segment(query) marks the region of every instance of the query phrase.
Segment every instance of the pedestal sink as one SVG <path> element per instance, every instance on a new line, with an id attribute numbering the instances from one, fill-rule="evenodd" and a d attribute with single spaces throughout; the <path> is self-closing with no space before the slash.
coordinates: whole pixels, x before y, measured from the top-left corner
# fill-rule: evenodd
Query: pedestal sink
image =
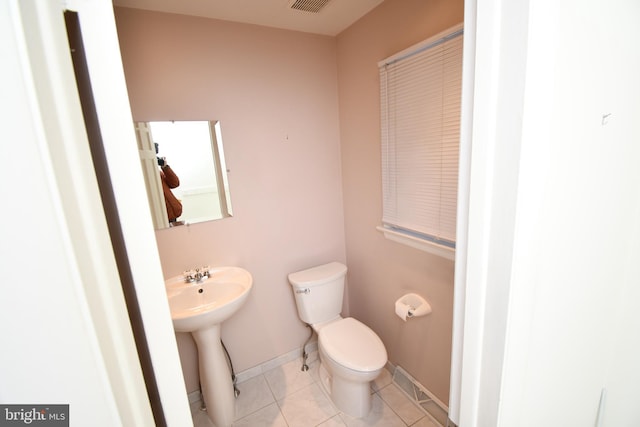
<path id="1" fill-rule="evenodd" d="M 252 275 L 244 269 L 236 267 L 217 267 L 209 270 L 209 277 L 197 283 L 186 283 L 182 275 L 166 280 L 166 287 L 175 332 L 190 332 L 195 340 L 198 352 L 201 390 L 208 414 L 217 427 L 230 427 L 235 416 L 234 390 L 230 372 L 220 340 L 220 331 L 221 323 L 233 315 L 244 303 L 252 286 Z"/>

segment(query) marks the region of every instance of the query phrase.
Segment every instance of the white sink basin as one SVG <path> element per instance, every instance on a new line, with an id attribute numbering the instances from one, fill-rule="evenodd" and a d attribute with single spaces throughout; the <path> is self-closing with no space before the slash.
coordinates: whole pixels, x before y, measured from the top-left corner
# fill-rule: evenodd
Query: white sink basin
<path id="1" fill-rule="evenodd" d="M 252 286 L 252 277 L 250 273 L 240 267 L 218 267 L 210 269 L 210 277 L 199 283 L 185 283 L 182 276 L 177 276 L 166 281 L 166 287 L 174 328 L 178 332 L 192 332 L 221 323 L 233 315 L 244 303 Z"/>

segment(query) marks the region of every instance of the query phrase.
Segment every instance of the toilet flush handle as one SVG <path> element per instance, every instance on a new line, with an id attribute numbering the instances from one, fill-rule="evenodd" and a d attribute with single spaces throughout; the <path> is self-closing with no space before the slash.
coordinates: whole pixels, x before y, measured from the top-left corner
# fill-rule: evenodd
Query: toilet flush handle
<path id="1" fill-rule="evenodd" d="M 310 289 L 308 288 L 304 288 L 306 289 L 300 289 L 295 291 L 296 294 L 308 294 L 310 293 Z"/>

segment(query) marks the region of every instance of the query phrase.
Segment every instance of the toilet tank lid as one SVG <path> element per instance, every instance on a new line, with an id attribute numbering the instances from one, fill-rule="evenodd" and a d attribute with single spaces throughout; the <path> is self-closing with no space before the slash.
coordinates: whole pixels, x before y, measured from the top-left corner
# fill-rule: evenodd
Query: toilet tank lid
<path id="1" fill-rule="evenodd" d="M 347 271 L 347 267 L 343 264 L 338 262 L 333 262 L 289 274 L 288 278 L 291 285 L 295 287 L 304 287 L 318 285 L 338 278 L 345 275 Z"/>

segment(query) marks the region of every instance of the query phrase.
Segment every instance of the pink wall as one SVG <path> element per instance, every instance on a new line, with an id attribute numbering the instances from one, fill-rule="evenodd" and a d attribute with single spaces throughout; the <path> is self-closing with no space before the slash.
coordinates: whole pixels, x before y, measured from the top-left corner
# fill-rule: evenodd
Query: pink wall
<path id="1" fill-rule="evenodd" d="M 295 305 L 286 277 L 289 272 L 331 260 L 348 261 L 349 313 L 372 327 L 383 339 L 392 363 L 400 365 L 446 403 L 448 399 L 452 316 L 453 262 L 386 240 L 375 228 L 381 221 L 378 61 L 463 20 L 463 0 L 388 0 L 336 38 L 185 16 L 116 8 L 116 16 L 134 120 L 218 119 L 222 121 L 234 213 L 231 219 L 156 232 L 165 277 L 173 276 L 190 266 L 201 264 L 243 266 L 253 274 L 256 286 L 245 308 L 223 326 L 223 337 L 239 372 L 301 346 L 308 334 L 297 316 Z M 406 292 L 416 292 L 428 298 L 434 310 L 431 315 L 404 323 L 394 315 L 394 301 Z M 196 351 L 189 335 L 179 334 L 179 345 L 189 392 L 198 388 Z"/>
<path id="2" fill-rule="evenodd" d="M 335 38 L 185 16 L 116 8 L 116 15 L 125 72 L 134 120 L 221 120 L 234 216 L 228 219 L 156 232 L 165 277 L 177 275 L 186 268 L 203 264 L 242 266 L 253 274 L 254 284 L 251 297 L 240 312 L 223 325 L 223 338 L 238 372 L 252 367 L 302 346 L 309 333 L 298 317 L 292 293 L 287 280 L 288 273 L 332 260 L 345 261 L 344 226 L 341 182 Z M 190 335 L 179 334 L 178 340 L 189 393 L 198 388 L 196 353 Z"/>
<path id="3" fill-rule="evenodd" d="M 375 229 L 381 222 L 382 215 L 380 154 L 379 85 L 377 62 L 454 25 L 463 21 L 463 0 L 387 0 L 337 37 L 340 125 L 346 242 L 349 269 L 349 306 L 351 315 L 365 322 L 379 334 L 387 348 L 391 362 L 401 366 L 444 402 L 448 402 L 451 344 L 454 262 L 387 240 Z M 412 319 L 405 323 L 394 314 L 394 301 L 407 292 L 415 292 L 424 296 L 432 305 L 433 313 L 426 317 Z"/>

